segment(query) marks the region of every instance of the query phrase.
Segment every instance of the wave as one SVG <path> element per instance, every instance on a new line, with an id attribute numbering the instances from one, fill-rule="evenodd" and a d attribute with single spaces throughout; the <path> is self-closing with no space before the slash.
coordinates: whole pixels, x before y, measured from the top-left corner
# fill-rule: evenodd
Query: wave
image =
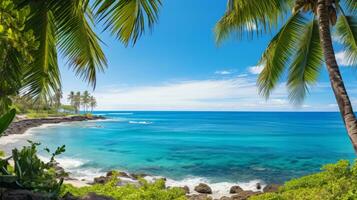
<path id="1" fill-rule="evenodd" d="M 215 198 L 219 198 L 223 196 L 231 196 L 230 191 L 229 191 L 232 186 L 236 186 L 236 185 L 240 186 L 243 190 L 262 191 L 262 189 L 258 190 L 256 187 L 257 184 L 260 183 L 262 187 L 260 188 L 264 188 L 266 185 L 264 181 L 256 179 L 257 180 L 251 180 L 247 182 L 214 182 L 214 181 L 199 177 L 188 177 L 181 180 L 177 180 L 167 179 L 166 184 L 167 186 L 174 187 L 174 186 L 179 187 L 188 186 L 190 190 L 191 194 L 199 194 L 194 191 L 194 187 L 198 185 L 200 183 L 205 183 L 209 185 L 211 187 L 212 191 L 212 197 Z"/>
<path id="2" fill-rule="evenodd" d="M 194 187 L 201 183 L 207 183 L 211 188 L 213 193 L 211 196 L 214 198 L 219 198 L 223 196 L 231 196 L 229 191 L 232 186 L 238 185 L 244 190 L 261 191 L 256 188 L 257 183 L 261 183 L 262 189 L 267 185 L 261 180 L 251 180 L 247 182 L 216 182 L 205 178 L 199 177 L 188 177 L 180 180 L 166 179 L 166 187 L 179 187 L 188 186 L 191 194 L 199 194 L 194 191 Z M 89 161 L 81 159 L 65 157 L 56 158 L 56 160 L 65 171 L 69 172 L 71 177 L 83 181 L 87 183 L 92 182 L 94 178 L 105 175 L 106 171 L 100 168 L 88 167 Z M 146 176 L 145 179 L 149 182 L 153 182 L 158 179 L 164 177 L 160 176 Z M 49 157 L 40 156 L 40 159 L 44 161 L 48 161 Z M 136 181 L 134 180 L 128 180 L 131 181 Z"/>
<path id="3" fill-rule="evenodd" d="M 146 121 L 129 121 L 129 124 L 144 124 L 145 125 L 152 124 L 152 122 Z"/>

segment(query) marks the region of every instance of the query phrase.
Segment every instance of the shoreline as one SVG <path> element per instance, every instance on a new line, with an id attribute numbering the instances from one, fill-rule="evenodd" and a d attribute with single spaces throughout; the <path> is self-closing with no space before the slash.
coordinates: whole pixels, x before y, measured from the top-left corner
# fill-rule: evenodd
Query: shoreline
<path id="1" fill-rule="evenodd" d="M 271 189 L 271 184 L 265 184 L 264 181 L 258 180 L 253 180 L 246 182 L 212 182 L 200 177 L 193 177 L 181 180 L 170 179 L 162 176 L 158 176 L 147 174 L 137 174 L 126 171 L 122 171 L 119 169 L 112 169 L 115 171 L 120 172 L 120 174 L 125 176 L 119 176 L 124 185 L 127 184 L 131 184 L 138 185 L 138 180 L 136 176 L 140 176 L 149 182 L 152 182 L 159 179 L 164 179 L 166 183 L 166 188 L 175 187 L 183 188 L 185 191 L 189 190 L 189 193 L 186 194 L 189 200 L 193 200 L 200 199 L 204 197 L 207 197 L 215 199 L 220 199 L 224 197 L 231 199 L 236 195 L 252 195 L 264 193 L 266 188 Z M 25 119 L 13 122 L 10 126 L 0 138 L 7 139 L 11 139 L 11 137 L 20 138 L 30 132 L 32 128 L 44 128 L 48 125 L 54 125 L 67 122 L 76 122 L 94 120 L 101 120 L 106 118 L 102 116 L 95 116 L 91 117 L 83 116 L 72 116 L 70 117 L 42 118 L 38 119 Z M 104 184 L 100 182 L 108 178 L 108 172 L 104 172 L 88 179 L 82 179 L 77 177 L 71 173 L 71 169 L 62 164 L 60 159 L 57 166 L 57 169 L 69 172 L 69 176 L 65 178 L 64 183 L 74 185 L 72 186 L 79 187 L 90 186 L 94 183 Z M 195 187 L 200 184 L 203 184 L 209 187 L 212 192 L 209 194 L 202 193 L 195 191 Z M 237 188 L 241 192 L 234 193 L 230 193 L 230 191 L 233 187 Z"/>
<path id="2" fill-rule="evenodd" d="M 67 122 L 76 122 L 94 120 L 98 120 L 105 119 L 105 117 L 101 116 L 89 116 L 91 117 L 85 116 L 81 116 L 77 115 L 79 116 L 58 117 L 41 118 L 31 119 L 24 119 L 12 122 L 8 128 L 6 130 L 1 137 L 12 135 L 21 135 L 25 133 L 27 131 L 32 128 L 38 127 L 47 124 L 57 124 Z"/>

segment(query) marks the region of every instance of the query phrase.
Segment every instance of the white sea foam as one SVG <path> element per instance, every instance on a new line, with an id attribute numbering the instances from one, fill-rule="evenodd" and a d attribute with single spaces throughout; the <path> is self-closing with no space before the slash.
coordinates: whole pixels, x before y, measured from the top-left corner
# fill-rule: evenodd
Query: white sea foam
<path id="1" fill-rule="evenodd" d="M 200 183 L 205 183 L 209 185 L 211 187 L 212 191 L 212 197 L 215 198 L 219 198 L 223 196 L 232 196 L 229 192 L 230 188 L 233 186 L 238 185 L 244 190 L 261 191 L 256 188 L 257 183 L 258 183 L 262 184 L 261 185 L 263 189 L 266 185 L 263 180 L 253 180 L 246 182 L 214 182 L 210 180 L 204 178 L 196 177 L 189 177 L 181 180 L 177 180 L 167 179 L 166 184 L 168 186 L 172 187 L 177 186 L 179 187 L 188 186 L 190 190 L 191 194 L 198 194 L 194 191 L 194 187 L 198 185 Z"/>
<path id="2" fill-rule="evenodd" d="M 129 121 L 130 124 L 144 124 L 145 125 L 152 124 L 152 122 L 146 121 Z"/>

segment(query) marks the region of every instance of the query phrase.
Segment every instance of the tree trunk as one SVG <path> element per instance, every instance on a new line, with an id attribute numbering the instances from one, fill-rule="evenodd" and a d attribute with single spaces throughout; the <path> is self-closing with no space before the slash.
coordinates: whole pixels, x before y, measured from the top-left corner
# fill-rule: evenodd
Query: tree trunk
<path id="1" fill-rule="evenodd" d="M 335 95 L 336 100 L 350 139 L 354 148 L 357 154 L 357 121 L 350 101 L 339 70 L 336 59 L 332 43 L 330 28 L 329 13 L 327 5 L 331 5 L 331 0 L 318 0 L 317 12 L 320 36 L 320 40 L 322 47 L 324 55 L 326 66 L 328 71 L 332 89 Z"/>

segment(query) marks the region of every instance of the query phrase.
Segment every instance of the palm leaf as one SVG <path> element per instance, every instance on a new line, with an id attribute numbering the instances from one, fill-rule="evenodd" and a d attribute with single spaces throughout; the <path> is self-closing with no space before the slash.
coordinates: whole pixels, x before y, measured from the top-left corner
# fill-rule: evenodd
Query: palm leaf
<path id="1" fill-rule="evenodd" d="M 62 1 L 54 1 L 51 5 L 51 9 L 53 12 L 57 27 L 58 39 L 60 52 L 69 60 L 69 64 L 80 77 L 89 82 L 95 87 L 97 71 L 103 71 L 107 64 L 105 56 L 101 48 L 100 43 L 101 41 L 92 29 L 93 21 L 92 14 L 90 8 L 86 6 L 88 2 L 79 0 L 64 0 Z"/>
<path id="2" fill-rule="evenodd" d="M 342 11 L 342 14 L 340 15 L 336 25 L 336 35 L 340 43 L 344 45 L 346 47 L 344 48 L 347 61 L 349 63 L 352 65 L 357 65 L 357 17 L 349 16 L 345 16 Z"/>
<path id="3" fill-rule="evenodd" d="M 11 110 L 2 116 L 0 118 L 0 137 L 2 133 L 6 130 L 13 120 L 16 114 L 16 110 L 14 109 Z"/>
<path id="4" fill-rule="evenodd" d="M 99 17 L 99 20 L 103 20 L 105 25 L 105 29 L 109 29 L 116 37 L 126 45 L 127 45 L 131 42 L 135 43 L 137 40 L 144 32 L 147 27 L 150 29 L 154 24 L 157 20 L 159 9 L 161 5 L 161 0 L 120 0 L 116 1 L 112 0 L 95 0 L 94 6 Z"/>
<path id="5" fill-rule="evenodd" d="M 60 79 L 60 74 L 57 61 L 56 39 L 55 30 L 55 26 L 52 12 L 48 9 L 46 4 L 35 2 L 31 4 L 31 9 L 35 11 L 31 17 L 28 22 L 28 28 L 33 30 L 36 37 L 40 44 L 38 51 L 37 50 L 34 54 L 35 63 L 28 68 L 25 73 L 24 84 L 26 87 L 22 90 L 29 95 L 45 101 L 47 101 L 54 91 L 58 90 L 61 86 Z"/>
<path id="6" fill-rule="evenodd" d="M 249 0 L 229 0 L 226 12 L 222 18 L 218 22 L 215 27 L 216 41 L 219 43 L 228 37 L 234 32 L 240 40 L 243 37 L 245 32 L 248 32 L 251 36 L 255 31 L 258 35 L 262 31 L 268 32 L 272 30 L 272 27 L 277 26 L 279 19 L 283 17 L 290 9 L 291 5 L 291 0 L 257 0 L 253 1 Z"/>
<path id="7" fill-rule="evenodd" d="M 316 20 L 313 20 L 306 28 L 305 33 L 301 36 L 301 40 L 295 57 L 293 57 L 292 65 L 290 66 L 288 80 L 287 84 L 289 89 L 289 98 L 293 103 L 300 104 L 303 100 L 308 90 L 308 86 L 314 84 L 317 80 L 318 74 L 323 62 L 323 54 L 322 49 L 320 44 L 319 29 L 318 25 Z"/>
<path id="8" fill-rule="evenodd" d="M 281 29 L 278 33 L 272 40 L 263 54 L 260 63 L 264 68 L 258 79 L 259 93 L 268 98 L 272 90 L 276 85 L 286 66 L 288 66 L 291 56 L 295 54 L 297 50 L 297 46 L 299 45 L 301 36 L 304 32 L 306 24 L 306 20 L 300 12 L 298 12 L 293 15 Z"/>
<path id="9" fill-rule="evenodd" d="M 357 1 L 355 0 L 345 0 L 346 5 L 348 10 L 349 11 L 353 13 L 353 12 L 357 12 Z"/>

